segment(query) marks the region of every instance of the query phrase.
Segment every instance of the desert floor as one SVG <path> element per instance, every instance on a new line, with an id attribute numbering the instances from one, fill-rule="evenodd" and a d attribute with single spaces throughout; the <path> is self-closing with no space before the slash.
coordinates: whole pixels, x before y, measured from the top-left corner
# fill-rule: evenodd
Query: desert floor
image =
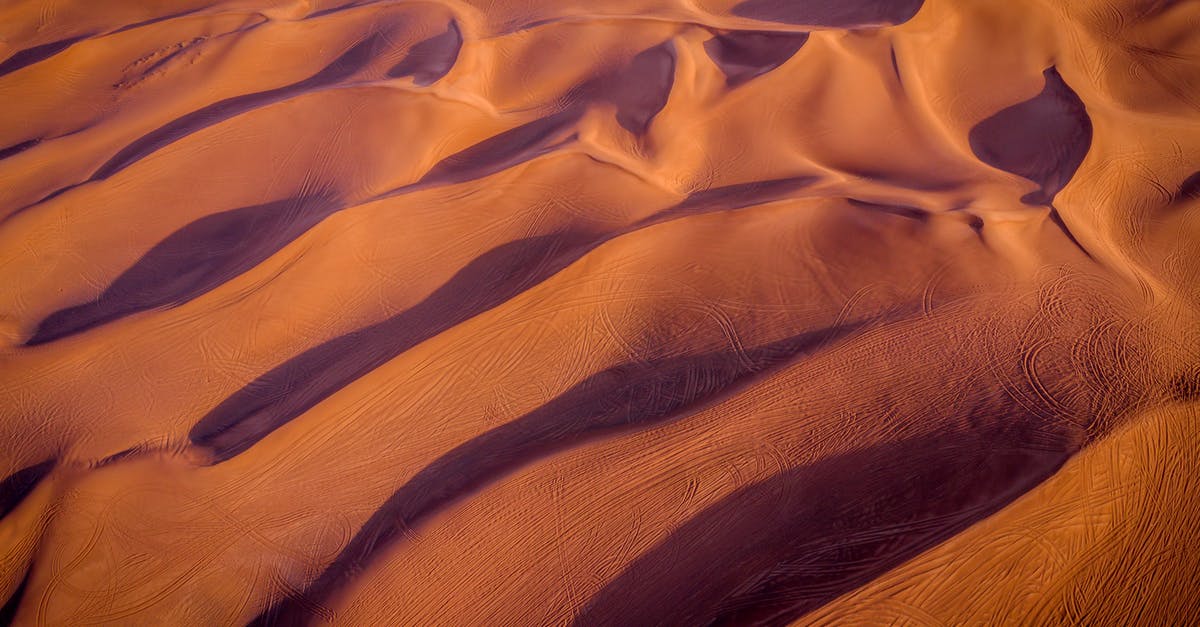
<path id="1" fill-rule="evenodd" d="M 211 625 L 1071 624 L 1195 624 L 1200 622 L 1200 22 L 1200 1 L 1154 0 L 2 0 L 0 10 L 0 558 L 0 622 L 34 625 Z"/>

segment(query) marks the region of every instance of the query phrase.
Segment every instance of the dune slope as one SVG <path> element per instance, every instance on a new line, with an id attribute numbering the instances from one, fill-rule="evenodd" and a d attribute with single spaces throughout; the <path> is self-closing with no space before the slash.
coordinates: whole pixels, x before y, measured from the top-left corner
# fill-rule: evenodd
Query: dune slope
<path id="1" fill-rule="evenodd" d="M 186 624 L 1189 624 L 1200 620 L 1200 488 L 1200 2 L 1133 0 L 9 0 L 0 12 L 0 398 L 0 621 L 27 625 Z"/>

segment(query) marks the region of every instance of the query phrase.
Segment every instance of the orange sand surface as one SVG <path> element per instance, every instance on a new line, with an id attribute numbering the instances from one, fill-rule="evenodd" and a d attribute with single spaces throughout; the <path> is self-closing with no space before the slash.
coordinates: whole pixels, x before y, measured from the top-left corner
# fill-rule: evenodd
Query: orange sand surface
<path id="1" fill-rule="evenodd" d="M 213 625 L 1200 624 L 1200 0 L 3 0 L 0 7 L 0 595 L 0 622 L 35 625 Z"/>

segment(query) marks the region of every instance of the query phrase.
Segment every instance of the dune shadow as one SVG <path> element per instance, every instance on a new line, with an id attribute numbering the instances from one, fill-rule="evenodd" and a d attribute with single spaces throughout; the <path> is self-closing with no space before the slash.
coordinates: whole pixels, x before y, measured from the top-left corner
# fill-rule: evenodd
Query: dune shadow
<path id="1" fill-rule="evenodd" d="M 179 229 L 149 250 L 132 266 L 121 274 L 95 300 L 56 311 L 43 320 L 25 345 L 34 346 L 79 333 L 134 313 L 188 302 L 258 265 L 340 207 L 329 197 L 300 197 L 245 207 L 206 216 Z"/>
<path id="2" fill-rule="evenodd" d="M 570 127 L 579 119 L 583 112 L 580 107 L 572 107 L 559 112 L 543 117 L 497 134 L 449 156 L 436 163 L 418 182 L 396 191 L 401 193 L 411 188 L 455 184 L 491 175 L 534 158 L 552 149 Z"/>
<path id="3" fill-rule="evenodd" d="M 40 138 L 36 138 L 34 139 L 26 140 L 2 149 L 0 149 L 0 160 L 6 159 L 10 157 L 23 152 L 41 143 L 42 139 Z"/>
<path id="4" fill-rule="evenodd" d="M 1022 201 L 1032 204 L 1049 204 L 1057 193 L 1064 188 L 1083 161 L 1091 145 L 1092 125 L 1081 100 L 1063 80 L 1053 66 L 1043 72 L 1045 83 L 1043 90 L 1032 99 L 1007 107 L 979 123 L 970 130 L 968 139 L 972 151 L 986 164 L 1023 177 L 1040 185 L 1042 189 L 1025 197 Z"/>
<path id="5" fill-rule="evenodd" d="M 412 77 L 416 85 L 429 86 L 447 74 L 453 66 L 459 54 L 463 41 L 461 32 L 456 22 L 452 20 L 446 32 L 413 45 L 405 57 L 386 73 L 391 78 Z"/>
<path id="6" fill-rule="evenodd" d="M 18 611 L 21 605 L 33 571 L 29 568 L 25 573 L 18 585 L 3 606 L 0 606 L 0 625 L 13 625 Z"/>
<path id="7" fill-rule="evenodd" d="M 198 219 L 176 231 L 156 245 L 92 301 L 58 310 L 43 319 L 25 345 L 34 346 L 79 333 L 134 313 L 188 302 L 257 265 L 343 206 L 328 195 L 290 198 L 231 210 Z M 376 200 L 426 187 L 459 183 L 494 174 L 554 149 L 584 112 L 582 106 L 573 106 L 483 140 L 439 161 L 416 182 L 372 199 Z M 183 136 L 256 107 L 316 87 L 339 82 L 361 70 L 374 57 L 383 35 L 376 33 L 356 45 L 312 78 L 283 88 L 231 98 L 198 110 L 151 132 L 119 152 L 96 172 L 91 180 L 102 179 Z M 630 65 L 631 78 L 654 77 L 667 92 L 624 87 L 609 95 L 619 104 L 618 119 L 630 129 L 643 130 L 664 103 L 669 90 L 673 59 L 669 42 L 638 54 Z M 393 72 L 408 73 L 421 80 L 435 80 L 434 75 L 450 68 L 462 38 L 457 26 L 452 22 L 447 32 L 417 45 Z M 13 154 L 38 143 L 31 141 L 5 150 Z M 48 195 L 44 201 L 79 185 L 72 185 Z"/>
<path id="8" fill-rule="evenodd" d="M 835 28 L 856 28 L 865 26 L 902 24 L 914 17 L 923 4 L 922 0 L 746 0 L 733 8 L 733 14 L 742 17 L 774 22 Z"/>
<path id="9" fill-rule="evenodd" d="M 674 45 L 669 41 L 638 53 L 620 75 L 606 85 L 605 97 L 617 106 L 617 121 L 624 128 L 635 135 L 644 133 L 653 119 L 665 106 L 670 94 L 674 79 L 675 57 Z"/>
<path id="10" fill-rule="evenodd" d="M 194 444 L 208 449 L 215 464 L 237 455 L 347 385 L 414 346 L 508 300 L 542 282 L 606 242 L 630 232 L 672 219 L 744 206 L 777 198 L 814 181 L 808 177 L 738 185 L 701 192 L 632 226 L 612 232 L 569 231 L 527 238 L 502 244 L 472 260 L 418 304 L 383 321 L 315 346 L 268 371 L 222 402 L 193 426 L 189 436 Z"/>
<path id="11" fill-rule="evenodd" d="M 0 518 L 7 516 L 19 505 L 56 466 L 57 460 L 52 459 L 21 469 L 0 481 Z"/>
<path id="12" fill-rule="evenodd" d="M 1088 153 L 1092 140 L 1093 126 L 1083 103 L 1052 66 L 1043 72 L 1045 84 L 1041 93 L 1031 99 L 1008 107 L 977 124 L 969 133 L 968 139 L 973 152 L 986 164 L 1023 177 L 1038 184 L 1040 189 L 1023 197 L 1020 201 L 1029 205 L 1050 207 L 1049 218 L 1077 248 L 1090 258 L 1091 254 L 1074 235 L 1052 203 L 1055 195 L 1066 186 Z"/>
<path id="13" fill-rule="evenodd" d="M 350 48 L 317 73 L 302 81 L 274 89 L 231 97 L 214 103 L 180 117 L 142 136 L 129 144 L 98 168 L 90 178 L 91 182 L 106 179 L 145 156 L 198 131 L 215 125 L 246 112 L 312 90 L 334 85 L 347 79 L 363 69 L 378 53 L 387 40 L 381 33 L 375 32 Z"/>
<path id="14" fill-rule="evenodd" d="M 82 35 L 43 44 L 18 51 L 0 63 L 0 77 L 47 59 L 63 51 L 72 45 L 89 37 L 91 35 Z"/>
<path id="15" fill-rule="evenodd" d="M 57 310 L 41 321 L 25 345 L 35 346 L 68 337 L 139 312 L 185 304 L 258 265 L 332 214 L 343 209 L 343 204 L 331 196 L 310 196 L 284 199 L 209 215 L 183 226 L 150 249 L 92 301 Z M 577 120 L 582 110 L 572 108 L 493 136 L 441 160 L 413 186 L 448 185 L 492 174 L 544 152 Z M 782 196 L 817 180 L 811 176 L 743 184 L 699 192 L 675 207 L 650 219 L 660 221 L 700 210 L 721 209 L 764 201 L 773 196 Z"/>
<path id="16" fill-rule="evenodd" d="M 601 437 L 634 429 L 643 429 L 687 414 L 726 395 L 753 377 L 846 336 L 862 326 L 862 322 L 804 333 L 742 352 L 731 350 L 623 364 L 595 373 L 538 408 L 506 424 L 478 436 L 449 451 L 415 474 L 374 513 L 329 567 L 297 598 L 287 599 L 268 609 L 251 624 L 297 624 L 305 622 L 310 607 L 322 604 L 371 564 L 374 558 L 426 518 L 513 471 L 548 456 Z"/>
<path id="17" fill-rule="evenodd" d="M 1181 183 L 1175 196 L 1176 201 L 1200 200 L 1200 170 L 1192 174 Z"/>
<path id="18" fill-rule="evenodd" d="M 803 46 L 809 38 L 809 33 L 795 33 L 760 31 L 729 31 L 715 34 L 713 38 L 704 43 L 704 48 L 707 54 L 725 75 L 727 84 L 732 87 L 740 85 L 754 78 L 767 73 L 791 59 Z"/>
<path id="19" fill-rule="evenodd" d="M 786 624 L 863 585 L 992 514 L 1051 476 L 1080 448 L 1083 433 L 1050 428 L 1035 414 L 1013 414 L 1003 406 L 978 407 L 968 421 L 977 428 L 936 433 L 874 446 L 786 470 L 772 478 L 737 491 L 701 512 L 639 557 L 592 598 L 575 620 L 576 625 Z"/>
<path id="20" fill-rule="evenodd" d="M 545 279 L 582 255 L 586 239 L 577 232 L 527 238 L 503 244 L 471 261 L 446 282 L 418 304 L 386 320 L 336 338 L 301 353 L 254 380 L 214 408 L 191 429 L 189 436 L 193 443 L 209 450 L 215 464 L 237 455 L 332 394 L 419 343 L 504 302 Z"/>

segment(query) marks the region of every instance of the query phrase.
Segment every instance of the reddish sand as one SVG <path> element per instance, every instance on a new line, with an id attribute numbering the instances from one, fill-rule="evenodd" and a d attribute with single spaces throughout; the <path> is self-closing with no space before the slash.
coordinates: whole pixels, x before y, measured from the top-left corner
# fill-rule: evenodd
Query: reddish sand
<path id="1" fill-rule="evenodd" d="M 1200 620 L 1200 1 L 1143 0 L 11 0 L 0 5 L 0 477 L 0 622 L 42 625 L 131 624 L 578 625 L 699 624 L 1194 624 Z"/>

